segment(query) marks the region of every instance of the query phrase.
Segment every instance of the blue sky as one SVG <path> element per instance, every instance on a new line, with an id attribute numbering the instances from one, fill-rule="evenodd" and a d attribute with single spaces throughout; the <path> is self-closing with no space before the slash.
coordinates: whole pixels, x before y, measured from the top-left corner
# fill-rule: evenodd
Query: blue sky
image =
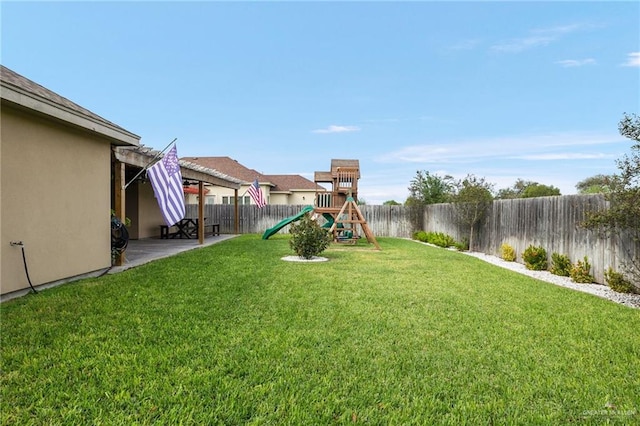
<path id="1" fill-rule="evenodd" d="M 511 186 L 520 178 L 558 187 L 563 194 L 576 193 L 575 184 L 589 176 L 616 172 L 615 160 L 630 151 L 631 143 L 619 135 L 616 127 L 624 112 L 640 113 L 640 3 L 634 2 L 60 2 L 1 2 L 2 27 L 1 64 L 141 136 L 141 143 L 159 150 L 176 137 L 179 156 L 228 156 L 265 174 L 300 174 L 311 179 L 315 170 L 328 170 L 332 158 L 359 159 L 361 167 L 360 195 L 368 204 L 406 200 L 408 186 L 418 170 L 461 178 L 470 173 L 495 184 L 495 190 Z"/>

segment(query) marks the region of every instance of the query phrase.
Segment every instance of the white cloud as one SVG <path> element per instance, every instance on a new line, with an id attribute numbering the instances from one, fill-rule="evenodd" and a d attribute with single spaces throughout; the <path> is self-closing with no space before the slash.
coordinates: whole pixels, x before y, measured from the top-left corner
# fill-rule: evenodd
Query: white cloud
<path id="1" fill-rule="evenodd" d="M 622 66 L 635 67 L 640 67 L 640 52 L 632 52 L 627 55 L 627 60 L 626 62 L 622 64 Z"/>
<path id="2" fill-rule="evenodd" d="M 491 49 L 498 52 L 511 53 L 518 53 L 536 47 L 549 45 L 559 39 L 564 35 L 594 27 L 593 25 L 587 24 L 570 24 L 568 25 L 530 30 L 527 36 L 500 42 L 493 45 Z"/>
<path id="3" fill-rule="evenodd" d="M 335 133 L 340 133 L 360 131 L 360 128 L 356 126 L 345 126 L 331 125 L 324 129 L 318 129 L 311 131 L 314 133 L 322 134 Z"/>
<path id="4" fill-rule="evenodd" d="M 539 46 L 544 46 L 550 44 L 556 38 L 547 36 L 529 36 L 531 37 L 522 38 L 500 43 L 493 45 L 491 49 L 495 51 L 509 53 L 518 53 L 525 50 Z"/>
<path id="5" fill-rule="evenodd" d="M 576 151 L 590 146 L 610 144 L 623 140 L 618 134 L 589 134 L 576 132 L 574 133 L 555 133 L 506 137 L 448 141 L 443 143 L 414 145 L 401 148 L 395 151 L 383 154 L 375 160 L 380 163 L 425 163 L 429 164 L 468 163 L 482 161 L 489 158 L 496 159 L 502 159 L 519 158 L 548 155 L 559 155 L 556 150 L 571 147 L 575 160 L 580 155 L 594 155 L 593 152 L 581 153 Z"/>
<path id="6" fill-rule="evenodd" d="M 585 59 L 577 60 L 568 59 L 555 62 L 563 67 L 579 67 L 587 65 L 591 65 L 596 63 L 595 59 L 589 58 Z"/>
<path id="7" fill-rule="evenodd" d="M 545 153 L 539 154 L 517 156 L 509 157 L 513 159 L 534 160 L 541 160 L 545 161 L 550 160 L 577 160 L 600 159 L 613 159 L 617 157 L 615 155 L 599 153 Z"/>

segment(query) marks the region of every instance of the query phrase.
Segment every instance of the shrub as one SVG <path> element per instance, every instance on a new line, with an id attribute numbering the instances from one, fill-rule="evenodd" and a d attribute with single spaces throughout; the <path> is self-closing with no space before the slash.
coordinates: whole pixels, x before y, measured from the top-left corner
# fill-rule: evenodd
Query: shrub
<path id="1" fill-rule="evenodd" d="M 434 245 L 445 248 L 453 246 L 456 244 L 455 240 L 450 236 L 446 234 L 439 232 L 428 232 L 427 235 L 427 242 Z"/>
<path id="2" fill-rule="evenodd" d="M 591 266 L 588 260 L 587 256 L 585 256 L 583 261 L 578 260 L 572 267 L 570 272 L 570 276 L 573 281 L 577 283 L 591 283 L 594 281 L 594 277 L 590 273 Z"/>
<path id="3" fill-rule="evenodd" d="M 424 231 L 416 231 L 413 235 L 413 239 L 416 240 L 423 242 L 427 242 L 427 233 Z"/>
<path id="4" fill-rule="evenodd" d="M 568 256 L 554 252 L 552 255 L 552 265 L 550 269 L 550 272 L 555 275 L 562 276 L 566 276 L 566 277 L 570 276 L 571 266 L 571 262 Z"/>
<path id="5" fill-rule="evenodd" d="M 530 245 L 530 246 L 526 248 L 522 256 L 525 263 L 526 268 L 532 270 L 547 270 L 547 252 L 543 247 Z"/>
<path id="6" fill-rule="evenodd" d="M 508 244 L 504 242 L 501 246 L 500 250 L 501 254 L 501 258 L 506 261 L 512 262 L 516 260 L 516 253 L 514 248 Z"/>
<path id="7" fill-rule="evenodd" d="M 464 250 L 465 244 L 463 243 L 457 243 L 453 237 L 444 233 L 440 232 L 433 232 L 417 231 L 412 234 L 412 239 L 442 247 L 446 248 L 450 247 L 454 247 L 460 250 Z"/>
<path id="8" fill-rule="evenodd" d="M 613 290 L 620 293 L 635 293 L 636 289 L 634 285 L 629 281 L 625 278 L 623 274 L 616 272 L 610 267 L 606 270 L 604 274 L 607 285 Z"/>
<path id="9" fill-rule="evenodd" d="M 469 240 L 466 238 L 460 242 L 456 242 L 454 245 L 455 249 L 459 251 L 468 251 L 469 249 Z"/>
<path id="10" fill-rule="evenodd" d="M 292 224 L 290 228 L 290 232 L 292 236 L 289 242 L 291 249 L 299 256 L 306 259 L 309 259 L 322 253 L 330 244 L 333 238 L 331 234 L 328 230 L 321 227 L 316 221 L 311 218 L 309 214 L 305 214 L 298 224 Z"/>

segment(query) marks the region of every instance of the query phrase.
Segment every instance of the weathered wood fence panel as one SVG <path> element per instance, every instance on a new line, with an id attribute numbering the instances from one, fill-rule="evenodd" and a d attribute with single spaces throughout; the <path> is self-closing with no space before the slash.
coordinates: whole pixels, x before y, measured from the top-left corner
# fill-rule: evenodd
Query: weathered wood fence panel
<path id="1" fill-rule="evenodd" d="M 640 247 L 629 238 L 602 238 L 595 232 L 587 230 L 580 225 L 586 218 L 586 213 L 607 208 L 607 203 L 603 195 L 572 195 L 556 197 L 544 197 L 524 199 L 498 200 L 493 202 L 484 222 L 479 225 L 472 250 L 493 255 L 500 256 L 500 246 L 504 243 L 511 245 L 516 251 L 518 257 L 517 261 L 523 263 L 521 255 L 529 245 L 542 246 L 547 252 L 550 265 L 553 252 L 567 255 L 573 263 L 586 257 L 592 266 L 591 272 L 598 283 L 604 283 L 604 272 L 611 266 L 614 270 L 621 271 L 625 263 L 629 263 L 640 255 Z M 468 239 L 469 230 L 458 225 L 454 206 L 449 203 L 426 206 L 424 216 L 424 231 L 443 232 L 452 236 L 457 240 Z"/>
<path id="2" fill-rule="evenodd" d="M 412 232 L 407 209 L 402 206 L 359 206 L 374 235 L 401 237 L 410 237 Z M 249 233 L 257 233 L 261 234 L 266 230 L 286 218 L 297 215 L 306 205 L 268 205 L 261 209 L 251 206 L 239 206 L 239 230 L 240 234 Z M 219 223 L 221 233 L 234 233 L 234 224 L 235 218 L 234 205 L 205 205 L 204 215 L 208 223 Z M 186 217 L 197 217 L 197 205 L 186 205 Z M 289 224 L 280 231 L 285 234 L 289 232 Z"/>
<path id="3" fill-rule="evenodd" d="M 594 232 L 584 229 L 580 225 L 588 212 L 606 208 L 608 204 L 602 195 L 571 195 L 566 196 L 505 200 L 497 200 L 493 202 L 484 221 L 478 227 L 473 250 L 493 255 L 500 256 L 500 246 L 504 243 L 511 245 L 518 255 L 518 262 L 522 263 L 521 254 L 530 245 L 542 246 L 547 251 L 550 263 L 552 252 L 568 255 L 573 263 L 587 256 L 592 266 L 592 273 L 598 283 L 604 283 L 604 273 L 609 266 L 620 272 L 624 264 L 640 257 L 640 246 L 629 238 L 601 238 Z M 422 220 L 415 224 L 415 211 L 405 206 L 364 205 L 359 207 L 375 236 L 408 238 L 417 230 L 444 232 L 459 241 L 469 238 L 469 230 L 459 225 L 453 204 L 435 204 L 424 207 Z M 268 205 L 261 209 L 251 206 L 239 206 L 239 233 L 261 233 L 286 218 L 298 214 L 306 205 Z M 221 233 L 234 233 L 235 214 L 233 205 L 205 205 L 205 215 L 208 223 L 219 223 Z M 187 217 L 197 217 L 197 205 L 187 205 Z M 288 225 L 279 232 L 287 235 L 289 231 Z"/>

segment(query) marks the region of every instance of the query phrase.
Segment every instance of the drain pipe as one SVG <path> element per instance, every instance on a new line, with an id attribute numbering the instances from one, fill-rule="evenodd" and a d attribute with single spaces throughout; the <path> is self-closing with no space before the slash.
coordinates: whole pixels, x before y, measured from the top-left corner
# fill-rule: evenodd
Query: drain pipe
<path id="1" fill-rule="evenodd" d="M 25 272 L 27 279 L 32 291 L 37 294 L 38 293 L 35 289 L 30 279 L 27 264 L 25 252 L 24 245 L 22 241 L 11 241 L 10 244 L 12 247 L 19 246 L 21 247 L 23 261 Z"/>

